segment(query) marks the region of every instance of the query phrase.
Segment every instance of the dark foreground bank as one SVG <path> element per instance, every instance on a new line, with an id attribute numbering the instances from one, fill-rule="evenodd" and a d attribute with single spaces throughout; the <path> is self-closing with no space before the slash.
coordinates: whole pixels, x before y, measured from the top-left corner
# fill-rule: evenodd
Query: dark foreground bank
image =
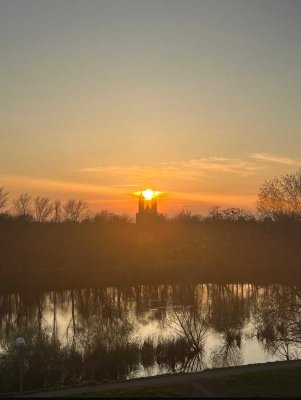
<path id="1" fill-rule="evenodd" d="M 169 375 L 149 378 L 144 378 L 125 382 L 74 388 L 27 394 L 27 397 L 117 397 L 213 397 L 217 396 L 228 397 L 294 397 L 300 397 L 301 385 L 301 360 L 286 362 L 279 362 L 223 368 L 214 370 L 208 370 L 198 373 Z"/>

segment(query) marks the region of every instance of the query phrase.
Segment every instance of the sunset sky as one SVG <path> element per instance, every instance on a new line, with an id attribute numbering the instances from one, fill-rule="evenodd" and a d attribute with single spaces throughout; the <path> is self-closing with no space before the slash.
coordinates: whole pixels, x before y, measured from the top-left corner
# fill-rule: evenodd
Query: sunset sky
<path id="1" fill-rule="evenodd" d="M 10 191 L 12 199 L 24 190 L 33 195 L 46 195 L 54 199 L 78 198 L 87 201 L 92 209 L 105 209 L 135 214 L 137 198 L 131 193 L 150 187 L 164 193 L 158 205 L 160 211 L 172 214 L 184 208 L 196 213 L 205 213 L 211 205 L 233 206 L 254 208 L 259 185 L 265 180 L 283 173 L 293 172 L 301 167 L 301 0 L 0 0 L 0 78 L 0 185 Z"/>

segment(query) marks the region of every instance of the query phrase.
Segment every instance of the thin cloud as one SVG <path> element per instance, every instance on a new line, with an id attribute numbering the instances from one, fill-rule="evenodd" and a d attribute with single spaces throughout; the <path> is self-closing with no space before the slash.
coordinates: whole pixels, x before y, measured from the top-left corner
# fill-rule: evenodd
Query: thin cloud
<path id="1" fill-rule="evenodd" d="M 98 185 L 85 183 L 56 180 L 39 178 L 27 176 L 11 175 L 0 175 L 0 179 L 1 185 L 9 188 L 9 190 L 14 189 L 25 191 L 35 191 L 40 190 L 44 192 L 72 193 L 87 194 L 101 194 L 103 195 L 112 193 L 112 188 L 105 186 Z"/>
<path id="2" fill-rule="evenodd" d="M 80 168 L 79 173 L 88 174 L 98 179 L 104 183 L 118 187 L 137 187 L 152 184 L 170 186 L 186 186 L 190 183 L 192 185 L 201 183 L 206 185 L 209 179 L 215 178 L 215 182 L 219 181 L 223 182 L 227 179 L 231 179 L 240 180 L 246 178 L 254 178 L 256 182 L 259 175 L 264 171 L 271 168 L 271 163 L 289 167 L 296 166 L 301 166 L 301 161 L 292 159 L 287 157 L 280 157 L 265 153 L 255 153 L 243 158 L 229 158 L 221 156 L 216 156 L 178 161 L 170 161 L 152 166 L 118 166 L 120 165 Z"/>
<path id="3" fill-rule="evenodd" d="M 219 172 L 239 174 L 251 174 L 260 168 L 253 160 L 249 160 L 221 157 L 209 157 L 207 158 L 193 159 L 182 161 L 171 161 L 162 163 L 152 167 L 124 166 L 105 166 L 82 168 L 77 171 L 81 173 L 87 173 L 98 174 L 102 176 L 106 176 L 123 177 L 128 179 L 137 183 L 146 179 L 161 177 L 174 179 L 183 178 L 190 180 L 194 180 L 201 177 L 205 177 L 207 172 Z"/>
<path id="4" fill-rule="evenodd" d="M 97 167 L 94 167 L 82 168 L 78 170 L 78 172 L 85 173 L 104 174 L 108 174 L 111 176 L 115 175 L 116 176 L 125 176 L 138 177 L 145 176 L 145 174 L 150 175 L 150 176 L 155 174 L 154 173 L 155 169 L 153 168 L 142 167 L 132 166 L 101 166 Z"/>
<path id="5" fill-rule="evenodd" d="M 98 167 L 94 167 L 90 168 L 85 168 L 79 169 L 79 172 L 100 172 L 98 171 L 102 168 Z"/>
<path id="6" fill-rule="evenodd" d="M 248 195 L 250 194 L 237 194 L 221 193 L 199 192 L 189 192 L 185 193 L 179 192 L 173 192 L 173 194 L 177 200 L 187 201 L 188 200 L 194 202 L 206 202 L 216 204 L 220 202 L 224 204 L 247 204 L 254 203 L 256 199 L 256 194 Z"/>
<path id="7" fill-rule="evenodd" d="M 187 161 L 173 162 L 168 162 L 164 163 L 165 166 L 175 168 L 183 168 L 188 170 L 205 171 L 212 171 L 230 173 L 247 174 L 252 173 L 258 169 L 258 167 L 254 161 L 245 160 L 241 159 L 220 157 L 207 157 L 209 158 L 192 159 Z"/>
<path id="8" fill-rule="evenodd" d="M 142 185 L 132 184 L 117 184 L 113 186 L 117 187 L 139 187 Z"/>
<path id="9" fill-rule="evenodd" d="M 300 161 L 285 157 L 281 157 L 265 153 L 256 153 L 251 155 L 252 158 L 257 160 L 271 162 L 284 165 L 295 166 L 300 166 L 301 164 L 301 162 Z"/>

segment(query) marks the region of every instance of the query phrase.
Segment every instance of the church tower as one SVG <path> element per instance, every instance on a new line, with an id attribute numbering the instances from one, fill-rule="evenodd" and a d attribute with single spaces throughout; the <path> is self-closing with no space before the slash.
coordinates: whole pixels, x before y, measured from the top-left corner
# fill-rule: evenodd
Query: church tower
<path id="1" fill-rule="evenodd" d="M 136 223 L 138 224 L 142 224 L 156 220 L 158 216 L 157 207 L 157 197 L 155 192 L 153 192 L 149 189 L 145 191 L 140 193 L 138 204 L 138 213 L 136 213 Z"/>
<path id="2" fill-rule="evenodd" d="M 144 211 L 144 197 L 142 193 L 142 191 L 139 197 L 139 201 L 138 212 L 141 213 Z"/>

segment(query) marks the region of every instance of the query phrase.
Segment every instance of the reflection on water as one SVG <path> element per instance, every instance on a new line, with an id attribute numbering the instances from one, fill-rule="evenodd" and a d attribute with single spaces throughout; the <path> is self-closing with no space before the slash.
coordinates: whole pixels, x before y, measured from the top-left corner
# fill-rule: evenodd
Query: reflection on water
<path id="1" fill-rule="evenodd" d="M 278 285 L 263 286 L 202 284 L 198 285 L 170 286 L 166 285 L 72 290 L 56 292 L 0 294 L 0 388 L 2 392 L 16 389 L 18 385 L 18 355 L 14 345 L 16 336 L 24 336 L 27 343 L 25 354 L 25 385 L 27 389 L 53 385 L 106 379 L 114 380 L 172 372 L 202 370 L 206 368 L 230 366 L 259 362 L 298 358 L 301 342 L 301 288 Z"/>

